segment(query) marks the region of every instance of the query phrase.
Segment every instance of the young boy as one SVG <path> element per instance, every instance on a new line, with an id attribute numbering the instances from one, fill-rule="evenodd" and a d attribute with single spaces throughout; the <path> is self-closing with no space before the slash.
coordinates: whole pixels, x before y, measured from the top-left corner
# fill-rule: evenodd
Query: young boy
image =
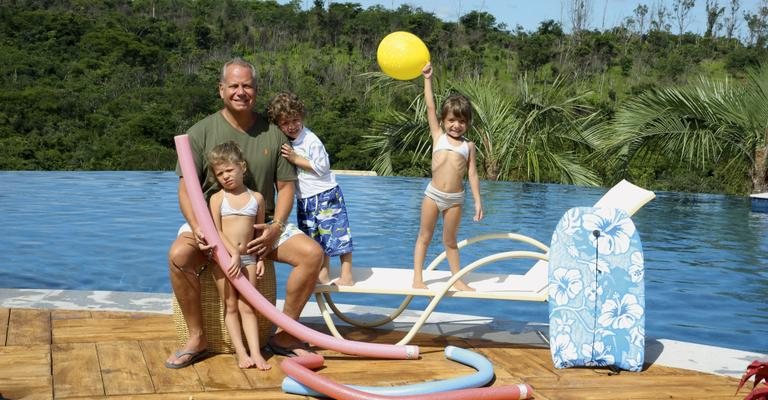
<path id="1" fill-rule="evenodd" d="M 325 254 L 323 266 L 318 279 L 323 284 L 331 283 L 329 272 L 330 256 L 340 256 L 341 266 L 341 276 L 334 284 L 349 286 L 354 284 L 352 277 L 352 254 L 353 246 L 345 203 L 342 192 L 335 179 L 335 175 L 331 172 L 329 157 L 321 140 L 303 124 L 304 112 L 304 105 L 294 93 L 284 92 L 276 95 L 269 104 L 268 111 L 270 119 L 291 141 L 292 146 L 285 143 L 281 150 L 282 156 L 297 167 L 298 179 L 296 186 L 297 208 L 297 217 L 299 228 L 305 233 L 314 239 L 323 247 Z"/>

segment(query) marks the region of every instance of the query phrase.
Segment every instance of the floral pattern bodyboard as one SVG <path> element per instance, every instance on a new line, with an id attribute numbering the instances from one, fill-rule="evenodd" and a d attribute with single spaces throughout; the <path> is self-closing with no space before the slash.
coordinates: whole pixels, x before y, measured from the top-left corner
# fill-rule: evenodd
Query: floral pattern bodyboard
<path id="1" fill-rule="evenodd" d="M 644 264 L 641 241 L 633 223 L 626 211 L 615 208 L 578 207 L 568 210 L 559 222 L 552 236 L 549 259 L 549 330 L 551 354 L 555 368 L 581 367 L 614 367 L 630 371 L 641 371 L 644 360 L 645 338 Z"/>

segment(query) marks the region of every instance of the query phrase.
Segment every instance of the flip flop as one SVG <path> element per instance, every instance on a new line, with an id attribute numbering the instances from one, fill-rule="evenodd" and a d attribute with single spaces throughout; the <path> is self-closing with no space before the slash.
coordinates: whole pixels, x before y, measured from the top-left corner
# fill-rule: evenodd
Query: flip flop
<path id="1" fill-rule="evenodd" d="M 171 362 L 165 361 L 165 367 L 171 369 L 179 369 L 184 368 L 197 362 L 203 359 L 208 355 L 208 349 L 204 349 L 196 352 L 192 351 L 176 351 L 174 354 L 177 359 L 184 356 L 189 356 L 187 361 L 177 364 Z"/>
<path id="2" fill-rule="evenodd" d="M 310 353 L 314 353 L 309 347 L 308 343 L 302 343 L 301 345 L 294 347 L 284 347 L 271 342 L 268 342 L 265 347 L 274 355 L 279 355 L 289 357 L 295 357 L 299 355 L 293 350 L 297 349 L 301 349 L 306 351 Z"/>

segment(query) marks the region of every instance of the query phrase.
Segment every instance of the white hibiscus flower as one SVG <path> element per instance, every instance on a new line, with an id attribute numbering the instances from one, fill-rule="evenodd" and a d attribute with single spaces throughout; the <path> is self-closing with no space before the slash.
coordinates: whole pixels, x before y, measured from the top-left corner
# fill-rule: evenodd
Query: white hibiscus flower
<path id="1" fill-rule="evenodd" d="M 636 321 L 642 317 L 644 313 L 643 307 L 640 306 L 636 296 L 632 294 L 626 294 L 620 299 L 610 299 L 605 301 L 601 308 L 601 314 L 598 319 L 598 323 L 605 327 L 610 327 L 616 329 L 628 329 L 635 325 Z"/>
<path id="2" fill-rule="evenodd" d="M 590 240 L 593 246 L 597 247 L 599 253 L 604 254 L 621 254 L 626 252 L 629 248 L 631 236 L 635 233 L 635 226 L 625 212 L 620 212 L 616 209 L 612 208 L 599 209 L 598 213 L 586 214 L 582 217 L 583 229 L 590 231 L 600 231 L 600 237 L 596 238 L 590 234 Z"/>
<path id="3" fill-rule="evenodd" d="M 570 336 L 570 335 L 561 334 L 556 336 L 552 344 L 553 347 L 552 352 L 553 361 L 556 368 L 566 368 L 573 365 L 571 360 L 577 359 L 577 350 Z"/>
<path id="4" fill-rule="evenodd" d="M 553 273 L 553 282 L 550 283 L 550 297 L 555 299 L 555 305 L 563 305 L 567 303 L 569 299 L 573 299 L 581 292 L 583 287 L 582 278 L 580 271 L 576 269 L 567 270 L 564 268 L 558 268 Z"/>
<path id="5" fill-rule="evenodd" d="M 600 367 L 614 364 L 614 356 L 609 353 L 610 347 L 605 345 L 605 343 L 601 341 L 595 341 L 593 345 L 583 344 L 581 350 L 582 355 L 585 359 L 585 366 L 594 367 Z"/>

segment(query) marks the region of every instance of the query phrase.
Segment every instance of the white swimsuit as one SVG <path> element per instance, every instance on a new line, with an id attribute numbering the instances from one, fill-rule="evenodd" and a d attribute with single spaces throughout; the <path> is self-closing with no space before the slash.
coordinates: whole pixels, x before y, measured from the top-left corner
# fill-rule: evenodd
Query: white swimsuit
<path id="1" fill-rule="evenodd" d="M 447 138 L 447 134 L 443 133 L 437 141 L 433 150 L 433 153 L 442 150 L 454 151 L 455 152 L 462 155 L 466 159 L 468 159 L 469 153 L 469 149 L 468 144 L 466 140 L 462 140 L 462 144 L 458 146 L 453 146 L 449 143 Z"/>
<path id="2" fill-rule="evenodd" d="M 228 201 L 226 192 L 224 194 L 223 199 L 221 204 L 220 211 L 222 217 L 235 215 L 240 216 L 256 216 L 258 211 L 258 203 L 250 190 L 247 190 L 250 196 L 250 200 L 243 208 L 237 209 L 231 207 Z"/>

